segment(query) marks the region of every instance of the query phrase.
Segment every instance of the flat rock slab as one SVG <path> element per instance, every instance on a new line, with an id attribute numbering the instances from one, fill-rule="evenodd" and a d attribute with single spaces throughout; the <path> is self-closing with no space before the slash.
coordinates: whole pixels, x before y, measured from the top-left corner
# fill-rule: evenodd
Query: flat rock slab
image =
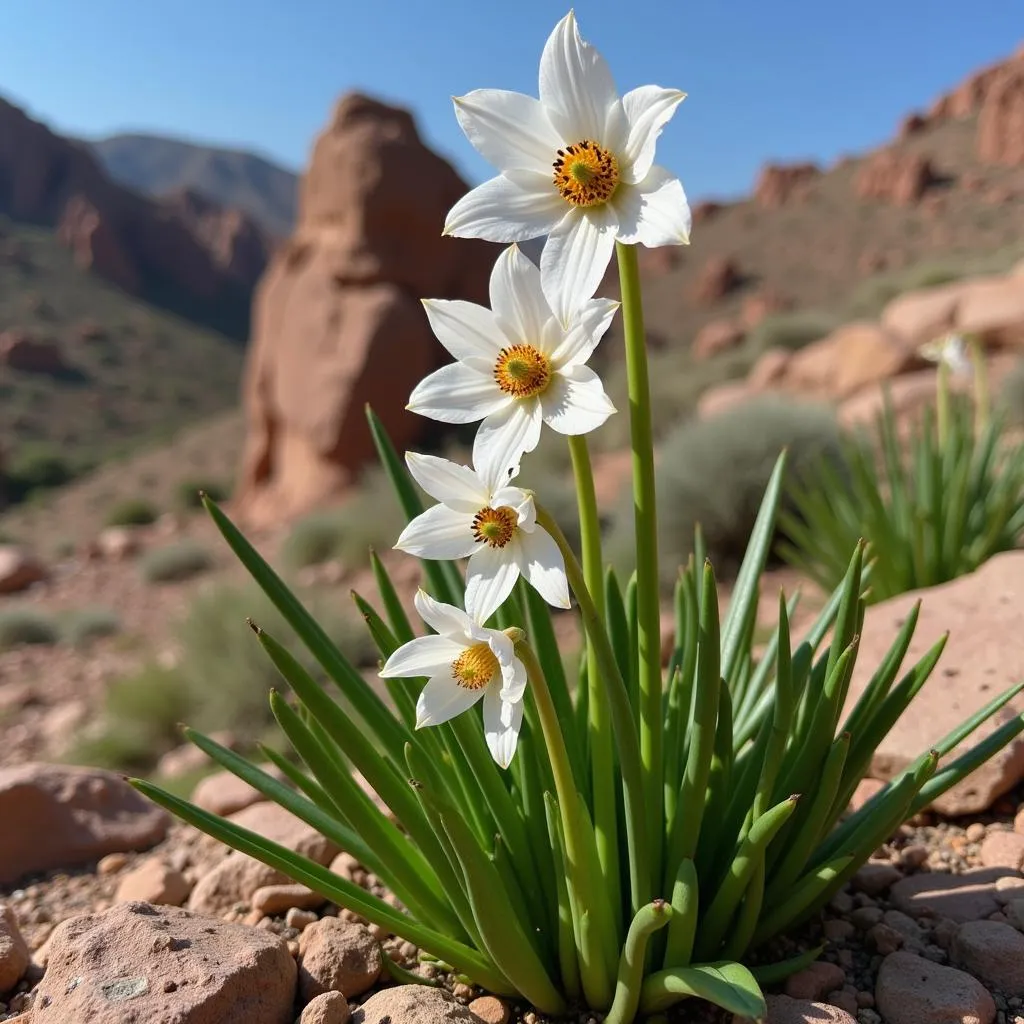
<path id="1" fill-rule="evenodd" d="M 1000 890 L 1001 879 L 1020 879 L 1017 872 L 1003 868 L 979 868 L 957 875 L 939 872 L 914 874 L 898 881 L 891 887 L 890 898 L 895 908 L 913 917 L 946 918 L 958 923 L 983 920 L 1001 909 L 1006 897 Z"/>
<path id="2" fill-rule="evenodd" d="M 7 885 L 28 874 L 82 865 L 111 853 L 147 849 L 164 839 L 170 820 L 169 815 L 136 792 L 117 775 L 103 770 L 37 763 L 0 768 L 0 818 L 5 824 L 0 850 L 0 884 Z"/>
<path id="3" fill-rule="evenodd" d="M 846 710 L 852 709 L 918 600 L 922 603 L 917 629 L 901 671 L 906 672 L 948 629 L 950 638 L 930 679 L 875 752 L 869 773 L 876 778 L 890 779 L 1004 690 L 1024 679 L 1024 550 L 996 555 L 973 573 L 937 587 L 901 595 L 868 608 Z M 1024 736 L 1019 736 L 969 777 L 933 802 L 934 809 L 950 816 L 981 812 L 1024 778 Z M 1024 699 L 1018 696 L 942 761 L 945 765 L 1024 711 Z"/>
<path id="4" fill-rule="evenodd" d="M 47 970 L 37 990 L 32 1017 L 33 1024 L 69 1024 L 73 1021 L 107 1024 L 223 1024 L 232 1020 L 249 1024 L 292 1024 L 297 970 L 284 940 L 265 931 L 198 916 L 181 909 L 126 902 L 101 913 L 75 917 L 59 925 L 51 937 Z"/>

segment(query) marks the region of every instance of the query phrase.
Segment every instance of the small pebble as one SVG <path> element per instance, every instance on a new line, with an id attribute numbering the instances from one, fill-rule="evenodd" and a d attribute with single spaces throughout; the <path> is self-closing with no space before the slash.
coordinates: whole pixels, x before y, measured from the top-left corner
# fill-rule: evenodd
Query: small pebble
<path id="1" fill-rule="evenodd" d="M 97 874 L 101 876 L 107 876 L 116 873 L 126 866 L 129 861 L 129 857 L 124 852 L 116 852 L 104 856 L 97 864 Z"/>
<path id="2" fill-rule="evenodd" d="M 285 923 L 289 928 L 293 928 L 301 933 L 304 929 L 318 920 L 318 915 L 313 911 L 292 907 L 285 913 Z"/>
<path id="3" fill-rule="evenodd" d="M 850 913 L 849 919 L 857 928 L 865 931 L 881 922 L 884 914 L 880 907 L 860 907 Z"/>
<path id="4" fill-rule="evenodd" d="M 468 1000 L 472 998 L 473 992 L 473 988 L 470 986 L 460 982 L 454 985 L 452 990 L 455 997 L 464 1000 Z"/>
<path id="5" fill-rule="evenodd" d="M 488 995 L 472 1000 L 469 1004 L 469 1010 L 487 1024 L 507 1024 L 510 1016 L 510 1010 L 503 1001 L 497 997 Z"/>
<path id="6" fill-rule="evenodd" d="M 965 832 L 965 837 L 968 842 L 979 842 L 986 836 L 986 825 L 976 822 L 968 826 Z"/>

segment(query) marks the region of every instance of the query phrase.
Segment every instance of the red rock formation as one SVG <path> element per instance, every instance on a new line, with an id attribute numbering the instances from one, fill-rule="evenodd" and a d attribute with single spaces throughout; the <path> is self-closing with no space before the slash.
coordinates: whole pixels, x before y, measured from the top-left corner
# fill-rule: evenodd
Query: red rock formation
<path id="1" fill-rule="evenodd" d="M 735 348 L 743 341 L 745 334 L 743 327 L 733 319 L 718 319 L 710 321 L 699 330 L 694 339 L 691 350 L 694 360 L 701 361 Z"/>
<path id="2" fill-rule="evenodd" d="M 692 209 L 692 222 L 694 226 L 710 221 L 726 208 L 726 204 L 717 201 L 708 200 L 697 203 Z"/>
<path id="3" fill-rule="evenodd" d="M 902 118 L 899 126 L 897 135 L 898 139 L 903 140 L 908 138 L 920 132 L 928 126 L 929 122 L 927 117 L 917 112 L 912 112 Z"/>
<path id="4" fill-rule="evenodd" d="M 787 311 L 793 308 L 794 304 L 793 299 L 772 287 L 765 287 L 743 299 L 740 315 L 740 324 L 746 331 L 755 327 L 769 315 Z"/>
<path id="5" fill-rule="evenodd" d="M 978 158 L 984 162 L 1015 166 L 1024 165 L 1024 59 L 1017 59 L 1006 64 L 992 82 L 982 102 L 978 122 L 977 149 Z"/>
<path id="6" fill-rule="evenodd" d="M 315 143 L 311 165 L 301 184 L 299 222 L 293 237 L 276 253 L 257 290 L 244 390 L 248 433 L 235 509 L 250 522 L 269 523 L 297 514 L 345 488 L 375 455 L 363 412 L 370 402 L 400 449 L 416 443 L 431 422 L 403 411 L 410 391 L 425 374 L 448 360 L 430 331 L 420 303 L 421 297 L 461 298 L 487 303 L 487 280 L 498 249 L 485 243 L 441 237 L 445 213 L 467 189 L 452 168 L 422 143 L 410 113 L 353 93 L 339 101 L 329 125 Z"/>
<path id="7" fill-rule="evenodd" d="M 736 261 L 730 257 L 711 257 L 701 269 L 694 291 L 694 296 L 699 303 L 709 305 L 719 301 L 740 285 L 742 276 Z"/>
<path id="8" fill-rule="evenodd" d="M 113 183 L 84 148 L 60 137 L 11 104 L 0 99 L 0 211 L 16 220 L 56 227 L 62 242 L 74 252 L 76 261 L 132 291 L 159 290 L 161 294 L 176 293 L 186 300 L 197 298 L 215 304 L 244 301 L 262 269 L 262 261 L 230 257 L 242 244 L 221 241 L 226 235 L 239 238 L 256 229 L 249 225 L 243 228 L 236 213 L 234 229 L 211 232 L 206 228 L 213 216 L 208 212 L 201 225 L 183 214 L 178 204 L 151 200 Z"/>
<path id="9" fill-rule="evenodd" d="M 901 153 L 890 150 L 880 150 L 873 155 L 860 167 L 855 180 L 855 192 L 860 199 L 875 199 L 899 205 L 911 205 L 917 202 L 937 177 L 929 159 L 918 154 Z"/>
<path id="10" fill-rule="evenodd" d="M 792 199 L 798 199 L 805 193 L 810 182 L 814 181 L 821 173 L 820 167 L 812 163 L 788 165 L 767 164 L 761 169 L 755 186 L 754 197 L 758 205 L 765 208 L 776 208 L 784 205 Z"/>

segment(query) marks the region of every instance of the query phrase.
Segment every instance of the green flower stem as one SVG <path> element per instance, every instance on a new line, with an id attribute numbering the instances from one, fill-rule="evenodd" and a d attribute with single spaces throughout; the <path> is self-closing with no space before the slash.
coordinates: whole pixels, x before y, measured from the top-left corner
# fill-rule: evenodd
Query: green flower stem
<path id="1" fill-rule="evenodd" d="M 605 1024 L 633 1024 L 638 1009 L 643 979 L 645 954 L 650 935 L 669 924 L 673 914 L 673 908 L 660 898 L 643 907 L 635 916 L 629 928 L 620 962 L 614 1003 L 605 1019 Z"/>
<path id="2" fill-rule="evenodd" d="M 938 439 L 940 448 L 944 451 L 949 429 L 949 368 L 944 359 L 940 359 L 937 365 L 937 395 L 936 414 Z"/>
<path id="3" fill-rule="evenodd" d="M 578 906 L 588 912 L 590 927 L 580 920 L 577 935 L 582 986 L 589 1005 L 597 1010 L 609 1005 L 613 999 L 612 980 L 618 942 L 612 927 L 612 911 L 609 891 L 595 872 L 597 862 L 592 830 L 584 819 L 579 796 L 566 750 L 557 713 L 539 659 L 525 640 L 517 640 L 515 650 L 526 670 L 529 681 L 529 692 L 536 706 L 552 767 L 561 818 L 566 874 Z"/>
<path id="4" fill-rule="evenodd" d="M 990 418 L 991 408 L 987 363 L 982 345 L 976 337 L 972 337 L 969 342 L 970 356 L 974 372 L 974 390 L 976 419 L 975 423 L 977 435 L 981 435 L 986 427 Z"/>
<path id="5" fill-rule="evenodd" d="M 663 826 L 662 728 L 659 581 L 654 460 L 650 392 L 641 292 L 636 247 L 616 242 L 620 283 L 628 385 L 632 453 L 638 601 L 638 634 L 640 746 L 645 800 L 654 878 L 660 876 L 660 844 L 657 840 Z"/>
<path id="6" fill-rule="evenodd" d="M 649 901 L 654 876 L 649 855 L 650 843 L 644 815 L 644 798 L 640 751 L 629 696 L 604 624 L 587 587 L 582 569 L 566 537 L 549 512 L 538 503 L 536 507 L 537 523 L 551 534 L 563 556 L 569 584 L 577 598 L 586 634 L 594 647 L 614 730 L 622 775 L 631 889 L 631 903 L 634 913 Z"/>
<path id="7" fill-rule="evenodd" d="M 598 857 L 606 890 L 612 894 L 618 890 L 619 862 L 613 740 L 607 704 L 603 697 L 595 641 L 587 639 L 588 723 L 593 815 Z M 582 559 L 584 578 L 599 616 L 605 619 L 603 570 L 598 510 L 590 456 L 585 435 L 568 437 L 573 467 L 578 504 Z M 621 901 L 614 901 L 617 918 Z"/>

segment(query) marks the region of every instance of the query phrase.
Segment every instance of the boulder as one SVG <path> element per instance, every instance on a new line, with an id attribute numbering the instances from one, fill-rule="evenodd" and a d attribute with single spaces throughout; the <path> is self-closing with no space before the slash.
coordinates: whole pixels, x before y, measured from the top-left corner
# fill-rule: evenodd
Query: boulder
<path id="1" fill-rule="evenodd" d="M 452 167 L 424 145 L 409 112 L 351 93 L 338 102 L 329 125 L 315 143 L 311 165 L 302 182 L 299 222 L 292 237 L 278 250 L 260 284 L 254 302 L 254 323 L 243 388 L 248 429 L 234 510 L 248 524 L 269 524 L 294 516 L 343 491 L 376 456 L 364 413 L 369 402 L 400 451 L 419 441 L 430 422 L 404 411 L 409 394 L 422 377 L 448 360 L 445 351 L 431 334 L 420 297 L 463 299 L 487 304 L 489 272 L 498 250 L 489 243 L 441 236 L 445 215 L 467 189 Z"/>
<path id="2" fill-rule="evenodd" d="M 37 763 L 0 768 L 0 820 L 16 825 L 6 830 L 0 848 L 0 884 L 9 884 L 28 874 L 89 863 L 113 852 L 147 849 L 164 839 L 169 823 L 168 815 L 141 796 L 114 773 L 96 769 Z"/>
<path id="3" fill-rule="evenodd" d="M 0 365 L 23 372 L 47 375 L 56 375 L 68 369 L 60 347 L 55 341 L 37 337 L 22 330 L 12 329 L 0 332 Z"/>
<path id="4" fill-rule="evenodd" d="M 878 974 L 875 994 L 876 1006 L 887 1024 L 935 1024 L 939 1021 L 958 1021 L 964 1024 L 991 1024 L 997 1012 L 991 996 L 980 982 L 962 971 L 937 964 L 915 954 L 901 951 L 885 957 Z"/>
<path id="5" fill-rule="evenodd" d="M 716 256 L 709 259 L 700 270 L 694 290 L 694 296 L 697 302 L 704 305 L 714 305 L 738 287 L 743 279 L 737 261 L 731 257 Z"/>
<path id="6" fill-rule="evenodd" d="M 809 184 L 817 179 L 822 173 L 819 167 L 812 163 L 789 165 L 766 164 L 761 168 L 754 189 L 754 197 L 756 204 L 764 208 L 776 208 L 786 205 L 791 199 L 796 200 L 805 195 Z"/>
<path id="7" fill-rule="evenodd" d="M 906 343 L 914 347 L 920 346 L 953 329 L 956 324 L 957 309 L 963 289 L 961 281 L 949 284 L 907 292 L 891 300 L 884 308 L 881 315 L 881 323 L 884 328 L 904 339 Z"/>
<path id="8" fill-rule="evenodd" d="M 1006 347 L 1024 351 L 1024 277 L 1012 275 L 970 280 L 962 283 L 956 307 L 955 328 L 962 332 L 977 335 L 985 347 Z"/>
<path id="9" fill-rule="evenodd" d="M 918 626 L 903 665 L 910 667 L 947 629 L 951 633 L 943 655 L 921 693 L 875 750 L 870 773 L 877 778 L 891 778 L 1005 689 L 1024 678 L 1024 550 L 994 556 L 973 573 L 927 590 L 900 595 L 868 608 L 847 704 L 852 709 L 917 600 L 922 603 Z M 943 814 L 954 815 L 980 812 L 1024 778 L 1024 738 L 1018 737 L 968 777 L 936 800 L 934 807 Z M 1019 697 L 1007 704 L 943 761 L 948 763 L 1024 710 L 1024 701 Z"/>
<path id="10" fill-rule="evenodd" d="M 702 361 L 735 348 L 742 342 L 745 335 L 742 327 L 733 320 L 719 319 L 710 322 L 700 329 L 694 339 L 691 351 L 695 360 Z"/>
<path id="11" fill-rule="evenodd" d="M 468 1009 L 443 990 L 414 984 L 384 989 L 374 994 L 353 1013 L 351 1018 L 352 1024 L 481 1024 L 480 1019 Z"/>
<path id="12" fill-rule="evenodd" d="M 47 970 L 37 990 L 33 1011 L 33 1024 L 67 1024 L 72 1021 L 88 1021 L 92 1024 L 126 1024 L 131 1021 L 171 1024 L 221 1024 L 233 1020 L 249 1024 L 288 1024 L 292 1021 L 297 969 L 285 941 L 269 932 L 199 916 L 177 908 L 157 907 L 139 902 L 120 904 L 104 912 L 74 917 L 56 927 L 50 940 Z"/>
<path id="13" fill-rule="evenodd" d="M 46 579 L 48 574 L 44 565 L 25 549 L 13 544 L 0 544 L 0 594 L 9 594 L 18 592 Z"/>

